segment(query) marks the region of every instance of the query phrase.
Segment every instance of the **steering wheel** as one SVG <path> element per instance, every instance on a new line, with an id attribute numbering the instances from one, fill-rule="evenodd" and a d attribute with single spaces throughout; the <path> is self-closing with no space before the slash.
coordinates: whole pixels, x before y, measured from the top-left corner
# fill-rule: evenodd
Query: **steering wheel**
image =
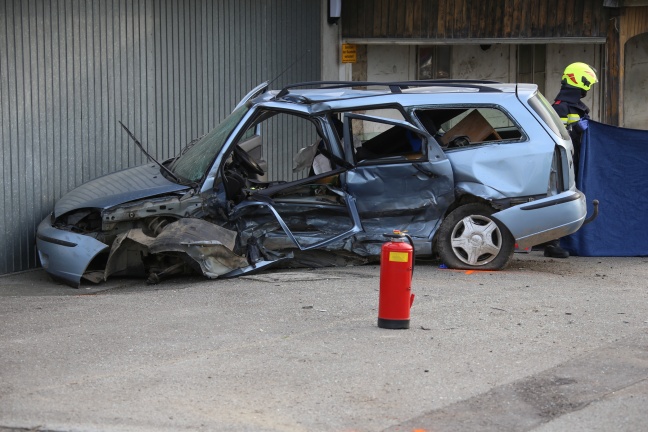
<path id="1" fill-rule="evenodd" d="M 464 147 L 470 145 L 470 141 L 468 136 L 457 136 L 451 140 L 448 146 L 450 148 L 460 147 Z"/>
<path id="2" fill-rule="evenodd" d="M 264 175 L 264 171 L 257 162 L 252 159 L 247 152 L 237 145 L 235 146 L 233 151 L 234 157 L 245 169 L 254 173 L 260 176 Z"/>

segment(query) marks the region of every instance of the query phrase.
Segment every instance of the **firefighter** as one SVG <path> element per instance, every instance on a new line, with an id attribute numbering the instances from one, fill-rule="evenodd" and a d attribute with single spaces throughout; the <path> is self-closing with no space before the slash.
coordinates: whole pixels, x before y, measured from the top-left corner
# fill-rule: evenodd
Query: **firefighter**
<path id="1" fill-rule="evenodd" d="M 552 106 L 559 116 L 570 133 L 574 146 L 574 166 L 577 171 L 580 152 L 580 137 L 583 131 L 587 129 L 587 121 L 589 118 L 589 108 L 580 100 L 586 96 L 592 85 L 598 82 L 595 69 L 584 63 L 578 62 L 567 66 L 562 77 L 561 88 Z"/>
<path id="2" fill-rule="evenodd" d="M 573 161 L 575 173 L 577 174 L 580 154 L 581 135 L 587 128 L 587 123 L 589 119 L 589 108 L 581 100 L 598 80 L 594 68 L 582 62 L 576 62 L 567 66 L 563 73 L 560 90 L 552 106 L 557 113 L 568 130 L 573 143 L 574 149 Z M 545 256 L 557 258 L 569 258 L 569 252 L 560 247 L 559 239 L 546 244 L 544 252 Z"/>

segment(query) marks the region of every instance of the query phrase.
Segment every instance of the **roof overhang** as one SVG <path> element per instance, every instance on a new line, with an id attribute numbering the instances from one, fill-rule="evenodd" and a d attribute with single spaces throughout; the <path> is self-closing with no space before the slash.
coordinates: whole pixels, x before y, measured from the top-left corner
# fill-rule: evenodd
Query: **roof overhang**
<path id="1" fill-rule="evenodd" d="M 629 7 L 648 6 L 648 0 L 604 0 L 603 5 L 605 7 Z"/>
<path id="2" fill-rule="evenodd" d="M 342 43 L 362 45 L 463 45 L 484 45 L 507 44 L 517 45 L 524 44 L 605 44 L 606 37 L 580 38 L 569 37 L 571 38 L 506 38 L 476 39 L 472 38 L 466 39 L 438 39 L 416 38 L 344 38 Z"/>

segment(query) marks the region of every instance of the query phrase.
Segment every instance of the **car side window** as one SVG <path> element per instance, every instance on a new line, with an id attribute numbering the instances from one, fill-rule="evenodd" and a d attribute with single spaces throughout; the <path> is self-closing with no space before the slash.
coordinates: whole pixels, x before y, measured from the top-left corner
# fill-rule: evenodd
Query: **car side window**
<path id="1" fill-rule="evenodd" d="M 523 135 L 520 129 L 509 117 L 505 112 L 497 108 L 489 107 L 458 107 L 445 109 L 424 109 L 415 111 L 415 114 L 430 134 L 434 136 L 442 147 L 449 149 L 507 141 L 512 142 L 521 140 Z"/>
<path id="2" fill-rule="evenodd" d="M 315 122 L 309 118 L 282 112 L 265 111 L 261 114 L 253 125 L 246 130 L 238 144 L 261 165 L 265 172 L 262 180 L 272 182 L 288 182 L 303 179 L 313 174 L 313 159 L 319 154 L 319 150 L 325 146 L 325 142 Z"/>
<path id="3" fill-rule="evenodd" d="M 425 157 L 425 137 L 406 127 L 398 124 L 391 124 L 380 119 L 401 121 L 406 122 L 401 112 L 395 109 L 379 109 L 374 110 L 361 111 L 363 115 L 381 118 L 351 118 L 349 122 L 351 126 L 352 146 L 355 162 L 363 164 L 372 163 L 380 163 L 401 162 L 405 160 L 419 160 Z"/>
<path id="4" fill-rule="evenodd" d="M 252 191 L 274 191 L 282 188 L 287 190 L 291 183 L 306 185 L 310 182 L 318 184 L 334 184 L 338 182 L 339 162 L 346 162 L 331 152 L 328 142 L 324 137 L 320 124 L 310 117 L 272 110 L 260 111 L 240 137 L 224 162 L 222 170 L 226 197 L 237 203 L 243 200 Z"/>

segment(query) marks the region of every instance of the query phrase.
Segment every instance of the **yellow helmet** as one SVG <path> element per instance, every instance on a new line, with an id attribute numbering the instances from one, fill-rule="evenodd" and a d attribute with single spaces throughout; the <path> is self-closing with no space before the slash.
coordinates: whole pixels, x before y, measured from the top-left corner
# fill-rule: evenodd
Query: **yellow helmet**
<path id="1" fill-rule="evenodd" d="M 584 63 L 580 62 L 576 62 L 567 66 L 562 77 L 562 82 L 568 85 L 582 89 L 586 91 L 590 90 L 592 85 L 598 82 L 595 69 Z"/>

